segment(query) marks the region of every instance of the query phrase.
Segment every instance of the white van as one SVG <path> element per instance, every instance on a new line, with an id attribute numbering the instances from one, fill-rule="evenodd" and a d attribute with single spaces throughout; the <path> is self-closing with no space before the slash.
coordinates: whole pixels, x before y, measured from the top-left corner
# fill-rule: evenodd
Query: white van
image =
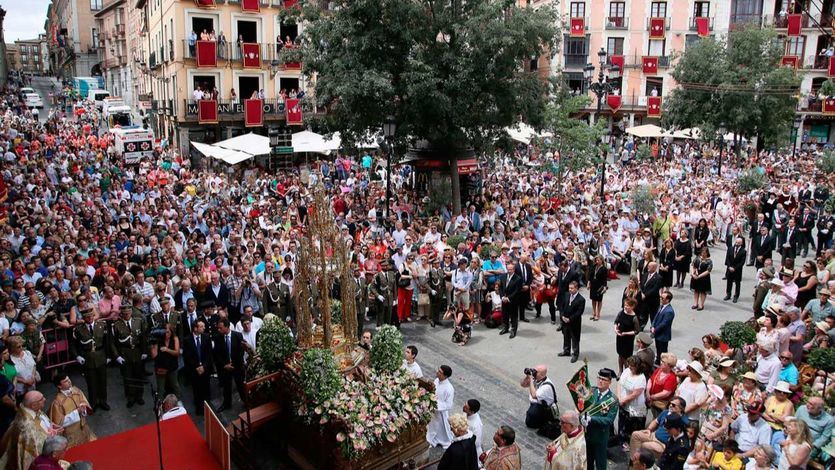
<path id="1" fill-rule="evenodd" d="M 100 89 L 91 89 L 88 93 L 87 99 L 94 101 L 97 108 L 101 110 L 103 106 L 103 99 L 110 97 L 110 93 L 108 91 Z"/>

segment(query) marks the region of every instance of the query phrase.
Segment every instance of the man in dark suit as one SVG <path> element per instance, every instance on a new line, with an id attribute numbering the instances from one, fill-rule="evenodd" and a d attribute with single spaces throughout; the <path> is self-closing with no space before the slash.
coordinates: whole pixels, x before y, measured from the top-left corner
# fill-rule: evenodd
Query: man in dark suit
<path id="1" fill-rule="evenodd" d="M 769 228 L 766 226 L 761 226 L 758 234 L 752 239 L 752 248 L 754 252 L 755 260 L 755 266 L 758 270 L 764 266 L 764 260 L 772 258 L 772 253 L 775 248 L 775 241 L 773 236 L 769 234 Z"/>
<path id="2" fill-rule="evenodd" d="M 186 305 L 187 301 L 191 298 L 195 298 L 196 293 L 191 289 L 191 281 L 188 279 L 183 279 L 180 283 L 180 289 L 177 290 L 174 295 L 174 309 L 177 311 L 183 311 Z"/>
<path id="3" fill-rule="evenodd" d="M 647 273 L 641 284 L 641 291 L 639 299 L 638 319 L 641 330 L 648 322 L 653 320 L 660 303 L 660 291 L 662 287 L 662 281 L 661 277 L 657 272 L 657 262 L 650 262 L 647 266 Z"/>
<path id="4" fill-rule="evenodd" d="M 557 283 L 558 291 L 556 299 L 556 303 L 557 309 L 562 317 L 566 309 L 569 297 L 569 286 L 571 282 L 579 282 L 579 275 L 574 271 L 570 270 L 568 262 L 564 260 L 559 265 L 559 269 L 557 275 Z M 559 326 L 558 331 L 562 331 L 562 321 Z M 552 318 L 552 324 L 555 323 L 555 318 Z"/>
<path id="5" fill-rule="evenodd" d="M 366 310 L 368 303 L 368 287 L 367 282 L 359 266 L 355 265 L 353 268 L 354 280 L 354 292 L 356 300 L 357 330 L 358 339 L 362 336 L 366 315 Z"/>
<path id="6" fill-rule="evenodd" d="M 199 416 L 203 414 L 203 401 L 210 401 L 210 392 L 209 379 L 214 370 L 214 363 L 212 353 L 212 345 L 210 337 L 205 333 L 206 324 L 204 319 L 199 318 L 192 323 L 191 334 L 186 336 L 183 346 L 183 354 L 184 368 L 190 379 L 193 389 L 195 408 L 195 414 Z"/>
<path id="7" fill-rule="evenodd" d="M 769 226 L 763 213 L 757 213 L 757 219 L 751 225 L 749 236 L 751 240 L 750 257 L 748 265 L 752 267 L 755 263 L 755 259 L 757 255 L 755 247 L 756 240 L 761 233 L 761 228 L 764 227 L 768 228 Z M 768 230 L 765 231 L 768 233 Z"/>
<path id="8" fill-rule="evenodd" d="M 660 298 L 661 304 L 658 311 L 653 320 L 651 329 L 650 331 L 656 344 L 656 350 L 655 364 L 660 366 L 660 357 L 662 353 L 668 352 L 668 345 L 671 340 L 671 328 L 675 315 L 671 302 L 673 298 L 673 294 L 668 291 L 662 294 Z"/>
<path id="9" fill-rule="evenodd" d="M 220 281 L 220 275 L 216 272 L 211 273 L 211 284 L 207 287 L 204 295 L 206 301 L 210 301 L 217 307 L 226 308 L 229 306 L 230 294 L 227 286 Z"/>
<path id="10" fill-rule="evenodd" d="M 523 253 L 520 257 L 519 261 L 516 267 L 516 273 L 521 278 L 522 286 L 519 298 L 518 307 L 518 313 L 519 321 L 525 322 L 529 322 L 529 320 L 525 318 L 525 311 L 531 299 L 531 292 L 530 287 L 533 280 L 533 272 L 527 254 Z"/>
<path id="11" fill-rule="evenodd" d="M 241 333 L 231 330 L 231 323 L 228 318 L 221 318 L 218 323 L 218 334 L 214 342 L 214 359 L 220 383 L 223 390 L 223 402 L 216 411 L 220 412 L 231 407 L 232 382 L 234 381 L 240 396 L 244 395 L 243 385 L 244 377 L 244 354 L 246 346 Z"/>
<path id="12" fill-rule="evenodd" d="M 511 339 L 515 337 L 518 326 L 519 302 L 521 302 L 522 285 L 523 285 L 521 276 L 517 273 L 516 269 L 515 262 L 509 260 L 507 263 L 507 277 L 503 284 L 502 292 L 503 310 L 503 326 L 499 334 L 505 334 L 509 332 Z"/>
<path id="13" fill-rule="evenodd" d="M 789 219 L 789 220 L 785 228 L 780 233 L 780 251 L 782 258 L 780 263 L 784 265 L 787 259 L 793 259 L 796 257 L 799 233 L 794 219 Z"/>
<path id="14" fill-rule="evenodd" d="M 186 301 L 186 310 L 180 313 L 180 325 L 182 333 L 181 344 L 184 343 L 184 339 L 192 332 L 194 323 L 199 319 L 206 321 L 202 314 L 198 313 L 196 299 L 191 298 Z"/>
<path id="15" fill-rule="evenodd" d="M 728 248 L 725 259 L 726 273 L 725 272 L 726 286 L 726 295 L 723 300 L 731 300 L 732 288 L 734 289 L 733 304 L 738 301 L 742 276 L 742 271 L 745 264 L 746 256 L 746 251 L 744 245 L 744 239 L 741 237 L 737 237 L 732 247 Z"/>
<path id="16" fill-rule="evenodd" d="M 573 280 L 568 287 L 568 299 L 565 310 L 561 313 L 563 340 L 564 338 L 563 351 L 557 355 L 563 357 L 571 356 L 571 363 L 577 362 L 579 355 L 579 345 L 580 341 L 582 317 L 585 307 L 585 300 L 583 296 L 578 293 L 579 287 L 579 283 Z"/>
<path id="17" fill-rule="evenodd" d="M 816 224 L 816 217 L 810 207 L 804 205 L 802 208 L 802 214 L 797 218 L 796 223 L 798 231 L 798 248 L 804 258 L 808 255 L 808 247 L 810 243 L 814 249 L 815 243 L 812 234 Z"/>

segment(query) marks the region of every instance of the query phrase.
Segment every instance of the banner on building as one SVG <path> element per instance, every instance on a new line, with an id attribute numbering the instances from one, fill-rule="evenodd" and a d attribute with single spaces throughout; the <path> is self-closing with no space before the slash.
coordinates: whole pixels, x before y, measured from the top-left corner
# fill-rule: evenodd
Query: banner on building
<path id="1" fill-rule="evenodd" d="M 828 65 L 827 63 L 828 71 L 828 76 L 831 77 L 835 77 L 835 57 L 828 57 Z"/>
<path id="2" fill-rule="evenodd" d="M 658 57 L 650 56 L 644 56 L 642 59 L 642 69 L 644 74 L 649 75 L 656 75 L 658 72 Z"/>
<path id="3" fill-rule="evenodd" d="M 781 66 L 794 69 L 798 68 L 799 56 L 787 56 L 789 55 L 781 57 Z"/>
<path id="4" fill-rule="evenodd" d="M 802 24 L 802 14 L 789 14 L 787 17 L 787 35 L 791 37 L 796 36 L 800 36 L 801 32 Z"/>
<path id="5" fill-rule="evenodd" d="M 300 100 L 295 98 L 287 98 L 286 101 L 286 123 L 288 126 L 293 125 L 303 125 L 303 114 L 301 106 Z"/>
<path id="6" fill-rule="evenodd" d="M 822 106 L 822 110 L 823 114 L 834 115 L 835 113 L 835 97 L 828 97 L 823 100 Z"/>
<path id="7" fill-rule="evenodd" d="M 622 105 L 622 98 L 620 95 L 609 94 L 607 97 L 607 105 L 611 108 L 613 112 L 617 112 Z"/>
<path id="8" fill-rule="evenodd" d="M 610 57 L 610 65 L 615 66 L 616 64 L 623 75 L 625 61 L 623 55 L 613 55 L 611 56 Z"/>
<path id="9" fill-rule="evenodd" d="M 284 7 L 286 8 L 290 8 L 295 6 L 298 4 L 298 0 L 284 0 Z"/>
<path id="10" fill-rule="evenodd" d="M 245 12 L 260 13 L 260 0 L 241 0 L 241 11 Z"/>
<path id="11" fill-rule="evenodd" d="M 261 67 L 260 45 L 257 43 L 243 43 L 241 46 L 241 50 L 243 58 L 243 68 L 256 68 L 260 69 Z"/>
<path id="12" fill-rule="evenodd" d="M 570 19 L 570 37 L 585 37 L 585 18 L 581 17 L 574 17 Z"/>
<path id="13" fill-rule="evenodd" d="M 198 100 L 198 122 L 201 124 L 214 124 L 218 123 L 218 115 L 217 100 Z"/>
<path id="14" fill-rule="evenodd" d="M 647 99 L 647 116 L 653 118 L 661 118 L 662 97 L 658 96 L 648 96 Z"/>
<path id="15" fill-rule="evenodd" d="M 660 18 L 655 17 L 650 19 L 650 28 L 649 39 L 665 39 L 666 19 L 662 17 Z"/>
<path id="16" fill-rule="evenodd" d="M 706 17 L 696 17 L 695 22 L 696 30 L 699 37 L 705 37 L 709 36 L 710 26 L 710 18 Z"/>
<path id="17" fill-rule="evenodd" d="M 245 127 L 261 127 L 264 123 L 264 113 L 263 100 L 259 99 L 244 99 L 244 105 Z"/>
<path id="18" fill-rule="evenodd" d="M 217 67 L 217 43 L 214 41 L 202 40 L 198 40 L 195 45 L 196 49 L 195 55 L 196 59 L 197 67 Z"/>
<path id="19" fill-rule="evenodd" d="M 216 6 L 215 4 L 215 0 L 195 0 L 195 4 L 196 3 L 198 7 L 205 8 L 211 8 Z"/>

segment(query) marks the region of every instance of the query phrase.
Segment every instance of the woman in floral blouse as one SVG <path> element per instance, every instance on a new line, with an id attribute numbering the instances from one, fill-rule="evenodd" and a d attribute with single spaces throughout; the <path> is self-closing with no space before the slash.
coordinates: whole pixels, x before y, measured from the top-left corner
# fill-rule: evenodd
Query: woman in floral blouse
<path id="1" fill-rule="evenodd" d="M 753 372 L 746 372 L 741 378 L 734 388 L 731 403 L 732 407 L 733 419 L 736 419 L 739 415 L 744 414 L 747 406 L 756 402 L 763 403 L 766 395 L 759 389 L 756 376 Z"/>

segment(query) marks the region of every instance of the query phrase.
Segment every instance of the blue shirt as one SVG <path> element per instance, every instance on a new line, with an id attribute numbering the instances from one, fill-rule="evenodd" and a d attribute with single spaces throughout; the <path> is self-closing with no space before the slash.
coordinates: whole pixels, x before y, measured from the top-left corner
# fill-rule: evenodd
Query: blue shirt
<path id="1" fill-rule="evenodd" d="M 657 418 L 658 427 L 655 432 L 656 438 L 661 442 L 666 444 L 669 439 L 669 434 L 667 430 L 664 425 L 666 421 L 669 410 L 663 410 Z M 689 418 L 685 415 L 681 416 L 683 422 L 686 426 L 689 422 Z"/>
<path id="2" fill-rule="evenodd" d="M 778 380 L 787 382 L 792 385 L 797 385 L 799 378 L 799 373 L 797 368 L 792 362 L 781 370 Z"/>
<path id="3" fill-rule="evenodd" d="M 500 270 L 504 271 L 505 268 L 502 262 L 498 259 L 494 262 L 487 258 L 482 264 L 482 270 L 485 271 L 496 270 Z M 491 283 L 495 282 L 499 277 L 498 275 L 487 275 L 487 281 Z"/>

